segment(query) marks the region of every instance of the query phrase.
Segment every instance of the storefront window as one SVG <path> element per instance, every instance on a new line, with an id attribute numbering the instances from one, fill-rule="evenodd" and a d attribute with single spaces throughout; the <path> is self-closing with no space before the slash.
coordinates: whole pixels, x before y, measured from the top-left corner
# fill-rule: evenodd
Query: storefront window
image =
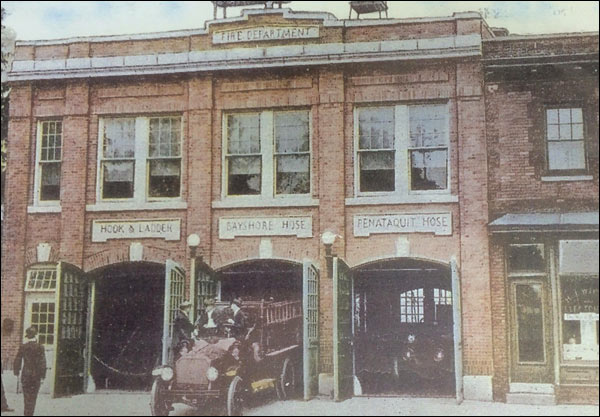
<path id="1" fill-rule="evenodd" d="M 599 350 L 598 343 L 599 295 L 598 262 L 598 240 L 571 240 L 560 242 L 559 265 L 561 300 L 563 361 L 598 361 Z"/>

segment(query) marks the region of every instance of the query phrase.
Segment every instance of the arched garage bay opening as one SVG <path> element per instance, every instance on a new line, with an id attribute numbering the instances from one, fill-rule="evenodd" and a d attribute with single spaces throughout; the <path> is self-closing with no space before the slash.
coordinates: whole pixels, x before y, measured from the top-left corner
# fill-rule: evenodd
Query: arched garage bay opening
<path id="1" fill-rule="evenodd" d="M 447 266 L 423 260 L 400 258 L 364 264 L 353 269 L 354 283 L 354 373 L 360 381 L 364 395 L 453 396 L 455 392 L 452 294 L 451 271 Z"/>
<path id="2" fill-rule="evenodd" d="M 135 262 L 113 265 L 94 272 L 91 276 L 95 283 L 95 293 L 92 338 L 91 374 L 97 389 L 148 390 L 151 386 L 152 381 L 151 372 L 153 368 L 160 363 L 162 344 L 163 310 L 165 285 L 165 266 L 161 264 Z"/>
<path id="3" fill-rule="evenodd" d="M 277 357 L 277 352 L 285 351 L 291 348 L 294 373 L 294 395 L 300 395 L 303 369 L 303 313 L 303 264 L 284 260 L 268 259 L 257 259 L 244 261 L 227 266 L 217 271 L 220 282 L 220 300 L 225 301 L 230 301 L 237 297 L 242 297 L 244 304 L 243 308 L 250 317 L 250 326 L 256 324 L 258 330 L 256 340 L 261 342 L 263 353 L 268 357 Z"/>

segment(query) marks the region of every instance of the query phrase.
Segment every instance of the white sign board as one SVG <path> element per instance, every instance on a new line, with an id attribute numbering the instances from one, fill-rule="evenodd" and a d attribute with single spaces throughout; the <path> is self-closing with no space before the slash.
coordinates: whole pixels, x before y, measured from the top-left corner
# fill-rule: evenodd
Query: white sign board
<path id="1" fill-rule="evenodd" d="M 231 218 L 223 217 L 219 219 L 219 239 L 233 239 L 237 236 L 296 236 L 299 238 L 307 238 L 312 237 L 312 217 L 308 216 L 290 216 L 286 217 L 247 217 Z"/>
<path id="2" fill-rule="evenodd" d="M 94 220 L 92 224 L 92 242 L 104 242 L 110 239 L 124 239 L 157 238 L 173 241 L 180 240 L 180 219 L 145 219 L 141 220 L 115 221 L 113 220 Z"/>
<path id="3" fill-rule="evenodd" d="M 244 28 L 213 32 L 212 44 L 219 44 L 263 41 L 276 40 L 306 39 L 311 38 L 319 38 L 319 26 L 261 26 L 259 27 Z"/>
<path id="4" fill-rule="evenodd" d="M 412 213 L 410 214 L 367 215 L 354 215 L 354 236 L 361 237 L 365 237 L 374 234 L 401 233 L 432 233 L 436 235 L 452 235 L 452 217 L 451 213 Z"/>

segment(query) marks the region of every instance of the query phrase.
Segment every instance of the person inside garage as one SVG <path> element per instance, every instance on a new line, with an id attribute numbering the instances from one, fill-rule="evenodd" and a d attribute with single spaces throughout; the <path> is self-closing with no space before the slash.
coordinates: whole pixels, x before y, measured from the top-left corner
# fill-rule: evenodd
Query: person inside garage
<path id="1" fill-rule="evenodd" d="M 233 299 L 231 305 L 231 309 L 233 312 L 233 319 L 229 319 L 229 323 L 232 325 L 231 332 L 231 336 L 239 340 L 245 339 L 247 330 L 247 322 L 248 320 L 245 314 L 242 310 L 243 303 L 241 297 L 237 297 Z"/>
<path id="2" fill-rule="evenodd" d="M 209 299 L 205 301 L 205 307 L 196 321 L 195 326 L 196 328 L 195 333 L 199 338 L 213 336 L 217 335 L 218 324 L 217 326 L 218 321 L 216 307 L 216 301 L 210 297 Z"/>
<path id="3" fill-rule="evenodd" d="M 173 360 L 176 361 L 181 355 L 182 348 L 183 349 L 189 350 L 193 342 L 192 337 L 192 332 L 194 331 L 194 327 L 189 318 L 189 314 L 193 304 L 189 301 L 185 301 L 180 304 L 175 317 L 173 326 L 172 349 Z"/>

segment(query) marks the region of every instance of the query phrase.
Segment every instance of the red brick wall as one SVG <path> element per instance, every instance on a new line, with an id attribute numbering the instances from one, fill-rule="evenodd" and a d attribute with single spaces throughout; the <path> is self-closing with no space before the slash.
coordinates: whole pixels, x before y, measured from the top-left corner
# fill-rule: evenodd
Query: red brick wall
<path id="1" fill-rule="evenodd" d="M 585 211 L 598 208 L 598 78 L 587 77 L 574 80 L 532 82 L 528 84 L 519 82 L 503 83 L 489 82 L 487 86 L 486 101 L 487 135 L 489 150 L 489 161 L 490 183 L 489 189 L 490 207 L 493 218 L 505 212 L 538 211 Z M 594 176 L 592 181 L 549 182 L 542 181 L 542 176 L 549 174 L 546 169 L 545 122 L 545 104 L 578 103 L 583 107 L 586 126 L 586 141 L 589 170 L 588 175 Z"/>

